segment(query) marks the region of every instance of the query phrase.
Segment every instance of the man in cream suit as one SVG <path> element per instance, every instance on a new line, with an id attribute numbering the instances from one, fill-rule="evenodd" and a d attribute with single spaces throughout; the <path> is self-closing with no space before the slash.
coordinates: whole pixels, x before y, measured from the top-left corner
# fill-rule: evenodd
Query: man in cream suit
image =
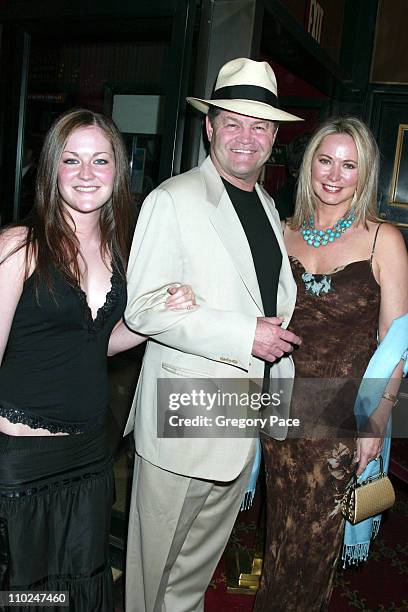
<path id="1" fill-rule="evenodd" d="M 293 121 L 299 118 L 277 109 L 277 87 L 274 73 L 267 63 L 238 58 L 221 67 L 212 100 L 188 99 L 191 104 L 205 113 L 210 155 L 201 166 L 165 182 L 150 194 L 143 205 L 135 233 L 128 269 L 128 304 L 125 314 L 126 324 L 135 331 L 150 336 L 132 409 L 125 433 L 135 427 L 136 456 L 128 534 L 126 612 L 201 612 L 204 608 L 204 594 L 233 527 L 251 471 L 256 444 L 253 438 L 158 438 L 157 433 L 157 411 L 166 409 L 157 404 L 157 379 L 261 379 L 265 376 L 293 377 L 293 363 L 289 354 L 301 339 L 286 329 L 294 308 L 296 291 L 282 237 L 279 219 L 272 200 L 256 182 L 273 146 L 279 121 Z M 198 305 L 188 310 L 169 310 L 164 307 L 166 286 L 175 282 L 192 285 Z"/>

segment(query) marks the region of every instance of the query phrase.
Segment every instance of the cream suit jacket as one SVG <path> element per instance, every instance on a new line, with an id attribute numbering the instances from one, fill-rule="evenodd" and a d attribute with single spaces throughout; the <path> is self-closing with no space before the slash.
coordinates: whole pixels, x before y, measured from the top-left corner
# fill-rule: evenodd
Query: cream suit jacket
<path id="1" fill-rule="evenodd" d="M 207 378 L 263 378 L 264 362 L 251 355 L 257 318 L 264 315 L 260 291 L 249 245 L 237 215 L 211 159 L 207 158 L 201 166 L 166 181 L 152 192 L 144 202 L 135 231 L 128 268 L 128 303 L 125 313 L 125 320 L 130 329 L 149 337 L 135 397 L 124 435 L 135 428 L 136 451 L 146 460 L 166 470 L 192 477 L 229 482 L 241 472 L 253 450 L 251 439 L 223 438 L 166 439 L 157 437 L 157 379 L 166 377 Z M 282 251 L 282 263 L 278 289 L 277 314 L 285 319 L 285 326 L 289 323 L 295 305 L 296 287 L 284 245 L 279 218 L 272 200 L 258 184 L 256 189 Z M 167 287 L 175 282 L 192 286 L 200 306 L 192 310 L 167 310 L 164 305 Z M 292 358 L 284 358 L 271 368 L 271 377 L 294 377 Z"/>

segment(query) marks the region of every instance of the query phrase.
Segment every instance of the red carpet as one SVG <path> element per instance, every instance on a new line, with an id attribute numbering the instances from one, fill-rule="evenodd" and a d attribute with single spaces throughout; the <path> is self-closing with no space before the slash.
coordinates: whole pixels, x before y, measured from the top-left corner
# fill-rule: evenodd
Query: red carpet
<path id="1" fill-rule="evenodd" d="M 372 545 L 369 561 L 356 568 L 338 569 L 329 612 L 408 612 L 408 484 L 392 476 L 396 494 L 396 504 L 387 514 L 377 537 Z M 205 605 L 205 612 L 251 612 L 254 596 L 231 594 L 227 592 L 224 557 L 222 557 L 206 594 Z M 258 492 L 257 503 L 250 511 L 240 513 L 232 534 L 229 545 L 246 549 L 253 548 L 261 496 Z M 393 459 L 408 472 L 408 440 L 394 440 L 392 453 Z M 123 612 L 123 597 L 121 580 L 116 589 L 117 603 L 116 612 Z"/>
<path id="2" fill-rule="evenodd" d="M 398 478 L 408 484 L 408 440 L 404 439 L 394 439 L 392 442 L 392 450 L 389 469 L 390 473 Z"/>
<path id="3" fill-rule="evenodd" d="M 355 568 L 339 569 L 336 575 L 335 586 L 330 606 L 330 612 L 349 612 L 354 609 L 363 612 L 408 612 L 408 488 L 394 480 L 397 496 L 396 504 L 384 521 L 379 534 L 372 546 L 369 562 Z M 253 596 L 229 594 L 226 589 L 226 584 L 224 558 L 222 558 L 207 592 L 205 612 L 250 612 L 252 608 Z M 232 541 L 241 546 L 255 528 L 255 521 L 246 522 L 241 515 L 234 530 Z"/>
<path id="4" fill-rule="evenodd" d="M 392 478 L 396 493 L 396 503 L 384 519 L 380 532 L 373 544 L 368 562 L 359 566 L 345 569 L 339 568 L 336 575 L 335 586 L 330 605 L 329 612 L 408 612 L 408 485 L 393 476 Z M 248 612 L 252 611 L 253 596 L 229 594 L 226 589 L 225 564 L 222 557 L 206 595 L 205 612 Z M 258 510 L 256 507 L 247 512 L 240 513 L 229 544 L 240 547 L 253 546 Z M 404 467 L 408 475 L 408 440 L 394 440 L 393 445 L 393 456 L 395 463 Z"/>

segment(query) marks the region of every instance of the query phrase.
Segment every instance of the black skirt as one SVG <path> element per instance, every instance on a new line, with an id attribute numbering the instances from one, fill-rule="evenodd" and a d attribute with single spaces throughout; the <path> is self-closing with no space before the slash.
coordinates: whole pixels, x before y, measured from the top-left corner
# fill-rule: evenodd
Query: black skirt
<path id="1" fill-rule="evenodd" d="M 100 429 L 81 434 L 62 436 L 10 436 L 0 433 L 0 590 L 69 591 L 69 609 L 78 612 L 109 612 L 113 610 L 112 576 L 108 556 L 110 522 L 114 488 L 112 464 L 106 449 L 104 431 Z M 38 612 L 38 607 L 22 606 L 20 610 Z M 55 612 L 65 608 L 55 607 Z"/>

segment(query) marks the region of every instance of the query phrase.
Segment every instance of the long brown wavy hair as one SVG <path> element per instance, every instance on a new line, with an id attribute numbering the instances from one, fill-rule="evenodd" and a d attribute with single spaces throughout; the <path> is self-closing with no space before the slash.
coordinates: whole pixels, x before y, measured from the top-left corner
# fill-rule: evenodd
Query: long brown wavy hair
<path id="1" fill-rule="evenodd" d="M 111 144 L 113 150 L 116 169 L 111 199 L 101 209 L 99 222 L 100 230 L 100 249 L 101 255 L 107 266 L 117 267 L 124 274 L 130 243 L 130 234 L 132 227 L 130 207 L 131 199 L 129 181 L 129 164 L 125 147 L 120 132 L 110 118 L 86 109 L 75 109 L 67 112 L 58 118 L 47 133 L 39 160 L 34 208 L 27 221 L 27 235 L 21 247 L 26 247 L 26 277 L 33 255 L 35 260 L 36 278 L 37 287 L 41 278 L 52 291 L 51 266 L 57 268 L 72 285 L 79 284 L 81 275 L 79 266 L 80 250 L 79 242 L 75 234 L 73 221 L 63 204 L 58 188 L 58 170 L 62 154 L 68 138 L 75 130 L 92 126 L 100 128 Z"/>

